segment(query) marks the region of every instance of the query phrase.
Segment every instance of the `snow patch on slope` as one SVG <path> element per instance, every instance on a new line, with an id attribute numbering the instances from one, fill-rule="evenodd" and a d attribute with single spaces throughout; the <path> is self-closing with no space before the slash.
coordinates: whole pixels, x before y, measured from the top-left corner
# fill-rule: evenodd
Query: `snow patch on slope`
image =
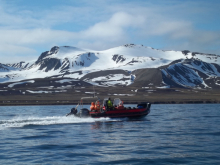
<path id="1" fill-rule="evenodd" d="M 127 85 L 125 86 L 132 84 L 134 82 L 135 76 L 133 75 L 126 76 L 123 74 L 110 74 L 106 76 L 102 76 L 90 79 L 89 78 L 85 79 L 84 80 L 84 81 L 94 85 L 103 86 L 108 86 L 123 85 Z"/>
<path id="2" fill-rule="evenodd" d="M 56 81 L 54 82 L 58 83 L 71 83 L 73 81 L 77 81 L 79 80 L 68 79 L 65 79 Z"/>
<path id="3" fill-rule="evenodd" d="M 29 83 L 34 83 L 35 81 L 34 80 L 30 80 L 30 81 L 19 82 L 17 83 L 13 83 L 7 86 L 11 88 L 15 86 L 16 85 L 24 84 Z"/>
<path id="4" fill-rule="evenodd" d="M 194 61 L 189 64 L 183 64 L 188 67 L 199 71 L 204 73 L 208 76 L 212 76 L 210 77 L 216 76 L 220 77 L 220 74 L 217 70 L 213 64 L 205 63 L 207 62 L 198 61 Z"/>
<path id="5" fill-rule="evenodd" d="M 197 85 L 202 83 L 203 81 L 200 77 L 195 71 L 190 69 L 184 65 L 180 63 L 179 63 L 172 65 L 165 69 L 162 69 L 162 72 L 166 75 L 171 77 L 171 80 L 175 81 L 176 83 L 182 85 L 180 86 L 191 87 L 195 87 Z"/>
<path id="6" fill-rule="evenodd" d="M 26 90 L 27 92 L 35 94 L 38 93 L 38 94 L 41 93 L 52 93 L 56 92 L 54 93 L 66 92 L 68 90 L 64 90 L 56 91 L 58 90 L 52 91 L 41 91 L 43 90 L 36 91 Z"/>

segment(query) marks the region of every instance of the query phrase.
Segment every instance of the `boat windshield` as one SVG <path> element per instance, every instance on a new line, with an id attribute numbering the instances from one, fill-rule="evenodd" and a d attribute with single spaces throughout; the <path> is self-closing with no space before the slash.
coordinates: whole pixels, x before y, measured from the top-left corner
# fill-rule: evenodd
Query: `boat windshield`
<path id="1" fill-rule="evenodd" d="M 116 106 L 123 105 L 123 102 L 119 99 L 121 98 L 115 98 L 113 102 L 113 106 Z M 103 106 L 106 106 L 107 102 L 109 98 L 104 98 L 103 102 Z"/>
<path id="2" fill-rule="evenodd" d="M 122 102 L 119 98 L 115 98 L 113 104 L 113 106 L 119 106 Z"/>

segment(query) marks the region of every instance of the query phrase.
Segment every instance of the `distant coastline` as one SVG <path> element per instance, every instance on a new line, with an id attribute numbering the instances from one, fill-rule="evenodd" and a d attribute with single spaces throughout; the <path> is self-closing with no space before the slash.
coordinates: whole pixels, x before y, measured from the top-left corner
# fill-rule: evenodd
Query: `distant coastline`
<path id="1" fill-rule="evenodd" d="M 214 90 L 192 89 L 176 88 L 160 89 L 152 88 L 148 89 L 131 86 L 122 87 L 118 86 L 119 87 L 110 87 L 106 88 L 102 87 L 95 87 L 95 92 L 99 99 L 102 100 L 107 97 L 109 97 L 113 100 L 115 98 L 119 98 L 126 104 L 135 104 L 145 102 L 149 102 L 153 104 L 213 104 L 220 103 L 220 90 Z M 36 105 L 75 105 L 79 103 L 82 97 L 87 98 L 83 100 L 83 104 L 90 104 L 98 99 L 97 97 L 93 98 L 94 94 L 90 91 L 94 91 L 93 86 L 88 86 L 90 87 L 70 88 L 63 92 L 56 92 L 53 88 L 51 93 L 27 93 L 29 92 L 22 93 L 22 91 L 33 90 L 37 90 L 39 87 L 26 87 L 14 88 L 9 91 L 4 91 L 0 92 L 0 106 L 17 106 L 22 105 L 20 106 L 29 105 L 27 106 Z"/>
<path id="2" fill-rule="evenodd" d="M 25 103 L 11 103 L 5 102 L 7 103 L 0 103 L 0 106 L 33 106 L 50 105 L 55 105 L 53 106 L 59 105 L 57 106 L 62 105 L 76 105 L 79 103 L 77 102 L 64 102 L 56 103 L 58 102 L 44 103 L 46 102 L 42 103 L 27 103 L 29 102 Z M 161 101 L 149 102 L 152 104 L 220 104 L 220 102 L 218 101 L 212 101 L 206 100 L 208 101 L 186 101 L 182 102 L 176 101 L 170 101 L 164 102 L 166 101 Z M 138 102 L 124 102 L 124 104 L 137 104 L 145 101 L 140 101 Z M 90 103 L 88 102 L 86 102 L 82 104 L 86 105 L 90 105 Z M 146 100 L 145 102 L 147 102 Z"/>

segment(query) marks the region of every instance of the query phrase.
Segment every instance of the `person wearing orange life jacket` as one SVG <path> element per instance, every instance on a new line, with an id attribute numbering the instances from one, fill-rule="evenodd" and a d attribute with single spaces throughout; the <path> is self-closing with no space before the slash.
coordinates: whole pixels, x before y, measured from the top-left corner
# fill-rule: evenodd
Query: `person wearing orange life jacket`
<path id="1" fill-rule="evenodd" d="M 101 109 L 99 101 L 96 101 L 95 106 L 95 110 L 100 111 L 100 107 Z"/>
<path id="2" fill-rule="evenodd" d="M 95 110 L 95 103 L 93 102 L 91 102 L 90 110 Z"/>

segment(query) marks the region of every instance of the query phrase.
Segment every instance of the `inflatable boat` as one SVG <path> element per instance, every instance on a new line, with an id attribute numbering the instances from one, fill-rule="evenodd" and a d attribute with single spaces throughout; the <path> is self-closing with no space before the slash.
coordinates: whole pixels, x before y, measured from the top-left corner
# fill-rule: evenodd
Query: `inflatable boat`
<path id="1" fill-rule="evenodd" d="M 78 104 L 76 108 L 72 108 L 70 113 L 69 113 L 65 116 L 69 116 L 73 115 L 80 118 L 85 117 L 99 118 L 103 117 L 116 118 L 125 118 L 123 117 L 132 118 L 137 118 L 144 117 L 150 113 L 150 111 L 151 103 L 146 102 L 146 103 L 137 104 L 137 106 L 135 107 L 127 107 L 123 105 L 123 101 L 122 101 L 118 98 L 116 98 L 114 99 L 112 107 L 109 108 L 107 105 L 107 100 L 108 102 L 109 98 L 105 98 L 103 101 L 102 105 L 100 105 L 100 99 L 98 99 L 95 103 L 93 102 L 92 101 L 90 109 L 85 108 L 80 104 Z M 81 107 L 79 111 L 78 112 L 77 108 L 80 105 Z"/>

